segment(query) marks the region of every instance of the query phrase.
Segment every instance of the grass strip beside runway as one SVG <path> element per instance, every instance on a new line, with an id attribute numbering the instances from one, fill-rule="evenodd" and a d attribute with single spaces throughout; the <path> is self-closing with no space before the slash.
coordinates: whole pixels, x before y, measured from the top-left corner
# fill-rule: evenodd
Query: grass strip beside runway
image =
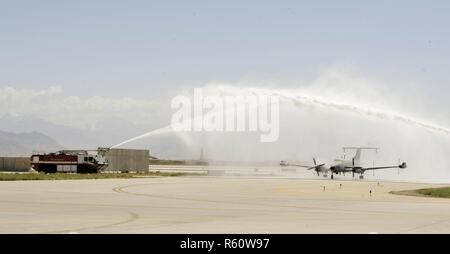
<path id="1" fill-rule="evenodd" d="M 107 173 L 85 174 L 61 173 L 44 174 L 46 173 L 0 173 L 0 181 L 14 181 L 37 180 L 72 180 L 95 179 L 131 178 L 154 177 L 170 177 L 177 176 L 190 175 L 187 173 L 165 172 L 146 172 L 144 173 Z"/>
<path id="2" fill-rule="evenodd" d="M 450 187 L 442 187 L 438 188 L 429 188 L 413 190 L 393 191 L 390 192 L 391 194 L 400 195 L 412 196 L 423 197 L 448 198 L 450 198 Z"/>
<path id="3" fill-rule="evenodd" d="M 450 198 L 450 187 L 445 187 L 443 188 L 430 188 L 417 190 L 418 193 L 423 195 L 428 196 L 444 198 Z"/>

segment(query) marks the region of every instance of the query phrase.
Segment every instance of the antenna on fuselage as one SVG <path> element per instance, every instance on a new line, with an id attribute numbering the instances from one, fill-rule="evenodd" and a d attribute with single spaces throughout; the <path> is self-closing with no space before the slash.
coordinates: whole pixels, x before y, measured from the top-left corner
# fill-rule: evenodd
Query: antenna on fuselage
<path id="1" fill-rule="evenodd" d="M 356 150 L 355 156 L 352 158 L 358 163 L 360 160 L 362 150 L 374 150 L 378 153 L 379 148 L 377 147 L 343 147 L 344 155 L 347 151 L 348 150 Z"/>

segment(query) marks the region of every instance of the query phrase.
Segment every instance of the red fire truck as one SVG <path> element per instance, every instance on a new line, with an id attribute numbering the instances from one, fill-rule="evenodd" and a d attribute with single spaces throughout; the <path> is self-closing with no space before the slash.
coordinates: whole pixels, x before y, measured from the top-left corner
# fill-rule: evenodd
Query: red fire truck
<path id="1" fill-rule="evenodd" d="M 56 153 L 40 154 L 33 154 L 31 157 L 31 165 L 33 169 L 39 172 L 52 173 L 60 172 L 69 173 L 97 173 L 106 168 L 108 164 L 106 160 L 102 155 L 98 154 L 92 154 L 85 150 L 64 150 Z"/>

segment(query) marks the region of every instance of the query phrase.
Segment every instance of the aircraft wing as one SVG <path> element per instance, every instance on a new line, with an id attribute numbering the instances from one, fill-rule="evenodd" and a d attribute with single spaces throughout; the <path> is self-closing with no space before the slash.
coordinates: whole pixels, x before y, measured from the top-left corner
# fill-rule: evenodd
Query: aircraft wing
<path id="1" fill-rule="evenodd" d="M 301 167 L 306 168 L 313 168 L 316 166 L 305 165 L 293 164 L 289 164 L 289 166 Z"/>
<path id="2" fill-rule="evenodd" d="M 327 164 L 322 164 L 313 166 L 309 166 L 296 164 L 290 164 L 288 165 L 293 166 L 307 168 L 309 170 L 316 169 L 316 170 L 326 165 Z"/>
<path id="3" fill-rule="evenodd" d="M 401 169 L 407 168 L 407 165 L 404 161 L 402 164 L 395 166 L 388 166 L 378 167 L 362 168 L 361 169 L 365 171 L 370 170 L 386 169 L 399 168 L 403 168 Z"/>

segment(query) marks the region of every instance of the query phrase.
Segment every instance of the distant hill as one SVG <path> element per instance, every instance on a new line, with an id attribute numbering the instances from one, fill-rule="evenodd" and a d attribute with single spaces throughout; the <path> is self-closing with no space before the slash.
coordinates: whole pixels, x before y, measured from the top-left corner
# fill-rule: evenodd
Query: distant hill
<path id="1" fill-rule="evenodd" d="M 48 136 L 55 140 L 59 144 L 61 144 L 66 147 L 72 149 L 91 148 L 89 142 L 91 140 L 91 136 L 87 136 L 83 131 L 72 128 L 67 126 L 59 125 L 54 124 L 42 119 L 36 117 L 30 116 L 21 117 L 11 116 L 4 116 L 0 118 L 0 130 L 8 132 L 22 133 L 37 132 Z M 80 147 L 81 144 L 84 144 L 89 147 Z M 97 146 L 92 146 L 95 148 Z"/>
<path id="2" fill-rule="evenodd" d="M 63 149 L 64 148 L 51 138 L 39 132 L 17 133 L 10 132 L 0 131 L 0 156 L 27 156 L 31 155 L 35 151 L 44 151 L 51 152 Z"/>
<path id="3" fill-rule="evenodd" d="M 0 130 L 8 132 L 23 133 L 31 132 L 35 131 L 49 136 L 58 143 L 69 149 L 97 149 L 97 147 L 106 147 L 114 145 L 132 137 L 145 133 L 160 126 L 149 126 L 135 125 L 131 123 L 125 122 L 119 119 L 107 119 L 96 123 L 97 129 L 93 130 L 80 129 L 64 125 L 55 124 L 37 117 L 29 116 L 7 116 L 0 116 Z"/>

